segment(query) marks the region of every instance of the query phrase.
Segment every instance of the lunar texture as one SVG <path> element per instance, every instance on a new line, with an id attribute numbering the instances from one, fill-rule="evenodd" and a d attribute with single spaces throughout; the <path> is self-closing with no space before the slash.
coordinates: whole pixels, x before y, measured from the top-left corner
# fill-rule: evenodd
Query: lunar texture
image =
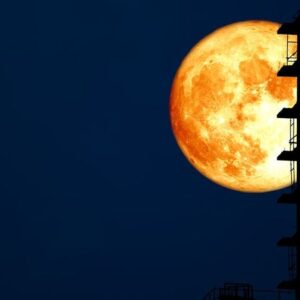
<path id="1" fill-rule="evenodd" d="M 170 97 L 170 115 L 173 132 L 180 148 L 191 164 L 202 174 L 219 185 L 235 190 L 245 192 L 267 192 L 287 187 L 290 183 L 289 162 L 277 161 L 277 157 L 284 149 L 288 150 L 289 128 L 289 121 L 284 119 L 276 119 L 278 112 L 284 107 L 292 107 L 296 101 L 296 79 L 277 77 L 277 72 L 285 62 L 286 56 L 286 37 L 276 34 L 280 24 L 266 21 L 247 21 L 232 24 L 217 30 L 200 41 L 190 52 L 183 61 L 174 79 Z"/>

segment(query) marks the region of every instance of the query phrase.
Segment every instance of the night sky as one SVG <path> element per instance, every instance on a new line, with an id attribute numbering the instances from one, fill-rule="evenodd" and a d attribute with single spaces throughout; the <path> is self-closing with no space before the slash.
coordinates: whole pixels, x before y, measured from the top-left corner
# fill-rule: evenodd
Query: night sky
<path id="1" fill-rule="evenodd" d="M 6 300 L 14 299 L 47 300 L 76 299 L 131 300 L 199 300 L 209 289 L 226 281 L 251 282 L 258 288 L 274 288 L 282 280 L 288 278 L 286 250 L 277 248 L 276 243 L 281 236 L 291 234 L 294 229 L 294 212 L 292 208 L 278 205 L 276 201 L 282 191 L 262 194 L 247 194 L 228 190 L 211 182 L 198 173 L 187 161 L 178 148 L 171 129 L 168 110 L 171 83 L 180 62 L 190 49 L 202 38 L 217 28 L 233 22 L 252 19 L 263 19 L 281 22 L 290 21 L 298 10 L 296 1 L 261 0 L 243 1 L 148 0 L 48 1 L 11 1 L 0 3 L 0 104 L 1 140 L 0 155 L 1 181 L 0 222 L 1 226 L 0 269 L 0 298 Z"/>

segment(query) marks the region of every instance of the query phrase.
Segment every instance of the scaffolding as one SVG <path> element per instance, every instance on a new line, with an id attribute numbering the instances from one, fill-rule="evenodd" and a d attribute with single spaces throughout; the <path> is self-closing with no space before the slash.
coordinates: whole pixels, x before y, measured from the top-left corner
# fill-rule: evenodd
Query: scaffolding
<path id="1" fill-rule="evenodd" d="M 278 246 L 288 248 L 288 265 L 289 279 L 281 282 L 277 288 L 296 292 L 295 293 L 295 299 L 300 300 L 300 241 L 299 237 L 300 231 L 300 210 L 299 187 L 297 183 L 298 174 L 299 152 L 297 145 L 298 128 L 299 120 L 299 105 L 298 101 L 300 93 L 300 65 L 298 60 L 299 52 L 298 42 L 300 35 L 300 16 L 295 19 L 294 23 L 286 23 L 280 26 L 277 33 L 287 35 L 286 52 L 286 64 L 279 70 L 277 75 L 280 77 L 295 77 L 297 80 L 297 95 L 296 104 L 291 108 L 284 108 L 278 113 L 277 117 L 280 118 L 289 119 L 290 124 L 289 135 L 289 150 L 281 152 L 277 159 L 283 161 L 288 161 L 290 165 L 291 193 L 282 195 L 278 200 L 278 203 L 287 204 L 294 204 L 296 207 L 296 233 L 291 237 L 285 237 L 278 241 Z"/>
<path id="2" fill-rule="evenodd" d="M 291 65 L 297 61 L 297 39 L 296 41 L 294 35 L 290 36 L 292 35 L 287 34 L 286 45 L 286 65 Z"/>
<path id="3" fill-rule="evenodd" d="M 284 247 L 288 248 L 288 279 L 279 283 L 276 290 L 254 290 L 251 284 L 227 283 L 221 288 L 212 289 L 202 300 L 247 300 L 272 299 L 280 300 L 287 299 L 286 296 L 290 299 L 290 295 L 295 295 L 295 300 L 300 300 L 300 190 L 297 181 L 299 177 L 299 168 L 298 168 L 300 157 L 297 142 L 297 138 L 299 133 L 300 103 L 297 102 L 300 97 L 300 61 L 298 61 L 300 50 L 298 46 L 298 41 L 300 41 L 300 13 L 293 23 L 286 23 L 280 26 L 277 33 L 286 35 L 286 61 L 276 75 L 280 77 L 295 77 L 297 80 L 297 96 L 296 103 L 293 107 L 287 108 L 283 108 L 277 115 L 278 118 L 289 119 L 289 149 L 281 152 L 277 158 L 277 160 L 289 162 L 290 170 L 290 183 L 291 189 L 290 193 L 284 193 L 278 198 L 278 203 L 285 204 L 293 204 L 296 208 L 296 233 L 290 237 L 284 237 L 279 240 L 277 244 L 280 247 Z"/>
<path id="4" fill-rule="evenodd" d="M 289 151 L 291 152 L 295 150 L 297 145 L 296 123 L 296 119 L 295 118 L 291 118 L 290 120 L 290 124 L 289 143 Z M 296 188 L 297 177 L 297 173 L 296 169 L 297 165 L 295 161 L 291 159 L 290 164 L 290 175 L 291 185 L 291 189 L 293 192 Z"/>

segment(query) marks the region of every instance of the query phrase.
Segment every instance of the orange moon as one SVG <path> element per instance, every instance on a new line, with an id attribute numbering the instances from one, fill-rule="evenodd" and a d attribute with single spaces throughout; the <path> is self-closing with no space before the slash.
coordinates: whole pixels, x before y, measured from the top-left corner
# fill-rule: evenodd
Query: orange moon
<path id="1" fill-rule="evenodd" d="M 289 121 L 275 117 L 283 107 L 292 107 L 296 101 L 296 79 L 292 78 L 277 77 L 277 72 L 285 62 L 286 56 L 286 36 L 276 35 L 280 24 L 267 21 L 246 21 L 232 24 L 218 29 L 200 41 L 188 54 L 181 63 L 173 82 L 170 98 L 170 116 L 173 131 L 178 144 L 183 153 L 192 165 L 202 174 L 217 184 L 237 191 L 248 192 L 268 192 L 287 187 L 290 183 L 289 162 L 277 161 L 277 157 L 283 149 L 288 149 L 289 129 Z"/>

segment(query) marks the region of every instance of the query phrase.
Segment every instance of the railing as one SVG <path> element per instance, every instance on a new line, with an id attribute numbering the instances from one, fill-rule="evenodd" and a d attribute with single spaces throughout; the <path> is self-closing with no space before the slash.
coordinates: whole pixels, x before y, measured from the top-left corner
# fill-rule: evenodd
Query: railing
<path id="1" fill-rule="evenodd" d="M 287 42 L 286 46 L 287 50 L 286 52 L 287 54 L 286 59 L 286 63 L 287 65 L 291 65 L 297 61 L 297 50 L 294 49 L 297 49 L 297 41 L 295 40 L 289 40 L 289 35 L 287 35 Z M 293 46 L 294 44 L 294 47 L 289 47 L 292 46 Z M 293 49 L 290 49 L 291 48 Z"/>
<path id="2" fill-rule="evenodd" d="M 290 134 L 289 141 L 289 150 L 292 151 L 296 148 L 297 144 L 297 137 L 295 125 L 296 120 L 292 118 L 291 120 L 290 118 L 290 127 L 289 136 Z M 291 187 L 292 191 L 294 191 L 296 187 L 297 178 L 296 177 L 296 162 L 292 160 L 291 162 L 290 160 L 290 171 Z"/>
<path id="3" fill-rule="evenodd" d="M 268 290 L 256 289 L 254 290 L 252 286 L 247 284 L 229 284 L 225 284 L 223 288 L 214 288 L 209 291 L 201 300 L 216 300 L 229 299 L 250 300 L 291 300 L 295 297 L 293 293 L 285 290 Z"/>
<path id="4" fill-rule="evenodd" d="M 223 285 L 225 286 L 224 287 L 219 289 L 219 296 L 222 297 L 239 297 L 245 299 L 253 299 L 253 286 L 249 284 L 233 283 L 227 283 Z"/>

